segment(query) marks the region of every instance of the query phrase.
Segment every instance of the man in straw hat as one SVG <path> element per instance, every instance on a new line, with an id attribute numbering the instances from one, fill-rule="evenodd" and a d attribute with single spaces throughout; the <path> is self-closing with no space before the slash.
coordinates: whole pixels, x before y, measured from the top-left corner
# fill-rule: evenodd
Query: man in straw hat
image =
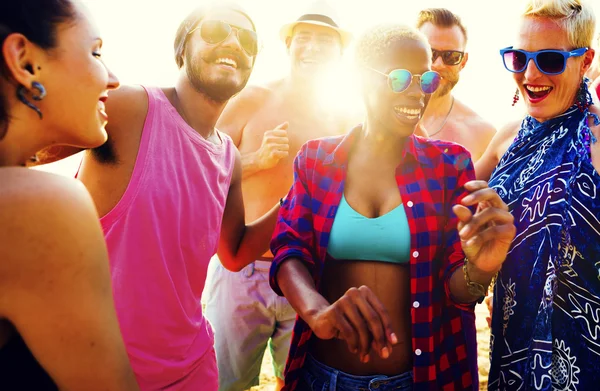
<path id="1" fill-rule="evenodd" d="M 314 4 L 296 20 L 281 27 L 281 38 L 287 47 L 290 63 L 289 75 L 260 86 L 248 86 L 228 104 L 217 125 L 219 129 L 230 135 L 242 154 L 243 194 L 247 219 L 259 218 L 276 202 L 287 193 L 293 182 L 293 160 L 300 147 L 308 140 L 324 136 L 343 134 L 354 125 L 343 112 L 327 109 L 318 95 L 323 93 L 319 81 L 333 65 L 337 65 L 351 38 L 350 33 L 340 28 L 333 10 L 324 2 Z M 272 357 L 279 390 L 283 385 L 283 373 L 296 314 L 285 298 L 277 296 L 269 287 L 268 277 L 273 255 L 269 251 L 238 273 L 229 272 L 221 264 L 217 265 L 205 291 L 207 316 L 215 330 L 215 343 L 219 372 L 220 391 L 241 391 L 258 384 L 262 358 L 268 343 Z"/>

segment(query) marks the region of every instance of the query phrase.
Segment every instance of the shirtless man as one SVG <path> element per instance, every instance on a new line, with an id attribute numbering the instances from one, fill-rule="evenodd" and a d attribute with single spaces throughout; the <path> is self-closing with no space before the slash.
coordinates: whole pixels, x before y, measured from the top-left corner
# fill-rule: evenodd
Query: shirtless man
<path id="1" fill-rule="evenodd" d="M 427 37 L 433 51 L 432 70 L 437 71 L 442 76 L 441 87 L 434 93 L 420 122 L 418 131 L 434 139 L 451 141 L 462 145 L 468 149 L 475 163 L 482 156 L 488 144 L 496 132 L 494 127 L 486 121 L 465 104 L 454 97 L 451 92 L 459 80 L 459 73 L 465 66 L 468 60 L 468 55 L 465 51 L 467 40 L 467 32 L 459 17 L 447 9 L 439 8 L 431 8 L 420 11 L 416 27 Z"/>
<path id="2" fill-rule="evenodd" d="M 219 120 L 217 127 L 231 136 L 241 153 L 243 172 L 242 186 L 247 220 L 260 217 L 288 192 L 293 182 L 293 163 L 296 153 L 305 142 L 314 138 L 343 134 L 355 124 L 341 113 L 327 108 L 319 98 L 323 91 L 319 89 L 319 79 L 332 65 L 336 65 L 350 39 L 350 34 L 339 28 L 334 20 L 331 9 L 325 5 L 314 4 L 299 20 L 282 26 L 281 37 L 287 47 L 291 64 L 288 77 L 270 82 L 263 86 L 248 86 L 229 103 Z M 241 391 L 257 385 L 263 355 L 268 342 L 273 359 L 278 391 L 283 384 L 283 371 L 288 353 L 292 329 L 297 315 L 285 299 L 277 296 L 269 287 L 268 276 L 273 254 L 269 252 L 237 274 L 229 271 L 219 264 L 215 268 L 212 281 L 207 283 L 206 298 L 206 314 L 215 330 L 215 345 L 219 370 L 220 391 Z"/>

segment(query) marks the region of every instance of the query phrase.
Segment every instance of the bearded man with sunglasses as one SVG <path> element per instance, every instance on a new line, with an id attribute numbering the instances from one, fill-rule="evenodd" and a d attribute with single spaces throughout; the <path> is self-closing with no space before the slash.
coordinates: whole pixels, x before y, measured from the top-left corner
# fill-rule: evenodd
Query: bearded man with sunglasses
<path id="1" fill-rule="evenodd" d="M 247 87 L 229 103 L 218 122 L 218 128 L 230 135 L 242 154 L 243 188 L 247 219 L 252 220 L 262 215 L 287 193 L 293 182 L 293 159 L 302 145 L 310 139 L 343 134 L 361 120 L 352 123 L 352 116 L 323 104 L 321 81 L 339 63 L 343 50 L 350 41 L 350 34 L 338 26 L 334 10 L 323 2 L 310 4 L 300 18 L 281 27 L 280 36 L 287 48 L 291 67 L 286 77 L 260 85 Z M 283 370 L 289 350 L 292 330 L 297 315 L 285 298 L 277 296 L 269 286 L 268 275 L 273 256 L 269 250 L 239 273 L 232 273 L 215 259 L 214 272 L 209 278 L 205 294 L 207 317 L 216 330 L 215 339 L 221 391 L 239 391 L 258 385 L 261 363 L 267 344 L 272 356 L 278 391 L 283 385 Z"/>
<path id="2" fill-rule="evenodd" d="M 467 40 L 467 32 L 460 18 L 449 10 L 442 8 L 431 8 L 420 11 L 416 27 L 427 37 L 433 51 L 432 69 L 442 76 L 441 85 L 437 92 L 433 95 L 427 108 L 420 121 L 417 133 L 424 134 L 431 138 L 455 142 L 464 146 L 471 154 L 473 161 L 477 161 L 483 154 L 486 148 L 496 131 L 493 125 L 486 121 L 465 104 L 457 99 L 451 92 L 459 80 L 459 75 L 468 61 L 468 55 L 465 51 Z"/>
<path id="3" fill-rule="evenodd" d="M 142 390 L 218 390 L 218 378 L 212 329 L 203 314 L 200 302 L 210 259 L 217 251 L 223 265 L 231 270 L 238 271 L 267 250 L 280 204 L 273 202 L 266 215 L 251 224 L 245 223 L 241 183 L 241 158 L 231 138 L 214 127 L 229 98 L 242 90 L 250 76 L 258 49 L 257 37 L 253 21 L 242 9 L 232 5 L 217 6 L 193 11 L 180 25 L 175 38 L 175 60 L 180 72 L 175 86 L 170 88 L 129 86 L 110 93 L 106 109 L 111 122 L 107 127 L 108 141 L 104 146 L 86 153 L 78 176 L 90 191 L 100 215 L 110 255 L 112 282 L 118 318 L 131 363 Z M 49 151 L 49 158 L 68 155 L 74 150 Z"/>

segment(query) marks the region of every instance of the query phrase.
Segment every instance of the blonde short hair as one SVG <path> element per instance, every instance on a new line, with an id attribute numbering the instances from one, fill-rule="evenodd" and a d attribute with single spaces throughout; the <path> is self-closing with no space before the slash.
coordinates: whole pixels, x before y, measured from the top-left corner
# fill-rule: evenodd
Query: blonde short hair
<path id="1" fill-rule="evenodd" d="M 547 18 L 555 20 L 559 25 L 563 27 L 568 34 L 570 43 L 574 48 L 587 47 L 591 47 L 593 42 L 595 29 L 596 19 L 592 6 L 585 0 L 528 0 L 526 4 L 525 10 L 522 15 L 524 17 L 532 17 Z"/>

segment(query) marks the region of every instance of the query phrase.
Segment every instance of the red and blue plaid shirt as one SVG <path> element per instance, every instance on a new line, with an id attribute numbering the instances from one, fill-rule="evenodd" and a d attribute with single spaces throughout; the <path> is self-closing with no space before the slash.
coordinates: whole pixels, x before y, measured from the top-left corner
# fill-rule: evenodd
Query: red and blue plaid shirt
<path id="1" fill-rule="evenodd" d="M 464 184 L 475 177 L 469 153 L 461 145 L 411 136 L 406 141 L 401 164 L 396 168 L 396 179 L 408 220 L 411 236 L 411 249 L 410 253 L 412 340 L 414 390 L 451 390 L 478 389 L 476 336 L 473 305 L 461 305 L 452 299 L 449 289 L 449 279 L 453 272 L 462 266 L 464 257 L 457 231 L 457 219 L 450 208 L 466 195 Z M 311 273 L 318 289 L 327 255 L 328 242 L 335 215 L 343 193 L 349 151 L 362 127 L 358 127 L 344 137 L 326 138 L 310 141 L 301 148 L 294 162 L 294 183 L 280 211 L 276 228 L 270 247 L 275 257 L 271 268 L 270 283 L 276 294 L 283 295 L 275 277 L 282 262 L 291 257 L 302 260 Z M 295 391 L 312 332 L 306 323 L 298 317 L 294 328 L 290 350 L 285 371 L 285 391 Z"/>

